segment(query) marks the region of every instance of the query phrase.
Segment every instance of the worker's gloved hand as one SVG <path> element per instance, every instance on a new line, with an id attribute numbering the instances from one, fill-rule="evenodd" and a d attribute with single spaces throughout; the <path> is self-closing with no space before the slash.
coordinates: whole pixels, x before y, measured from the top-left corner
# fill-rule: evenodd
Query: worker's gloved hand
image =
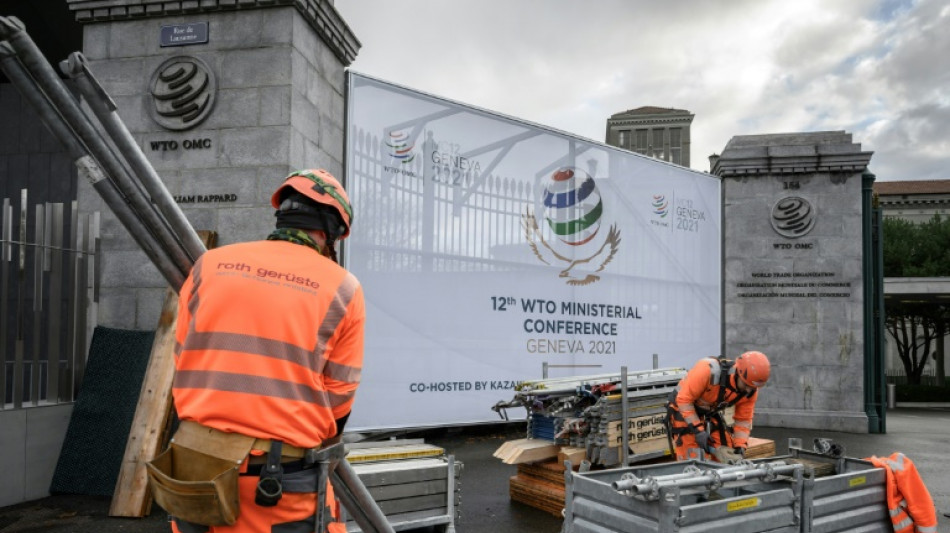
<path id="1" fill-rule="evenodd" d="M 721 464 L 736 464 L 742 460 L 743 456 L 739 453 L 735 452 L 731 447 L 722 446 L 713 450 L 714 455 Z"/>
<path id="2" fill-rule="evenodd" d="M 695 434 L 695 439 L 699 448 L 707 453 L 709 450 L 708 443 L 710 435 L 707 431 L 701 431 Z"/>

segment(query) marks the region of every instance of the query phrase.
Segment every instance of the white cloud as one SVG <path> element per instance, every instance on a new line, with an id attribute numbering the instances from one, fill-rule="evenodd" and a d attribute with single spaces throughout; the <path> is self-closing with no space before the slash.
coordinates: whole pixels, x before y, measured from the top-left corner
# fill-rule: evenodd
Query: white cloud
<path id="1" fill-rule="evenodd" d="M 694 169 L 707 170 L 707 155 L 719 152 L 734 135 L 846 129 L 865 150 L 875 151 L 871 169 L 882 179 L 945 179 L 950 140 L 950 53 L 950 9 L 939 0 L 795 0 L 741 0 L 647 2 L 636 0 L 479 0 L 336 0 L 336 7 L 364 45 L 351 68 L 391 82 L 602 141 L 608 116 L 643 105 L 682 108 L 694 112 L 692 161 Z"/>

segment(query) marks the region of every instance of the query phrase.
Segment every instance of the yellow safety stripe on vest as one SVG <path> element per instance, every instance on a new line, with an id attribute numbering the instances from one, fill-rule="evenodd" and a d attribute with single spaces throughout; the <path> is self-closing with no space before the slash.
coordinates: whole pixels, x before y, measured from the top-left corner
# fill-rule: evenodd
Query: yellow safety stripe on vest
<path id="1" fill-rule="evenodd" d="M 175 375 L 174 388 L 180 389 L 185 388 L 208 389 L 229 392 L 244 393 L 310 403 L 323 407 L 335 407 L 344 404 L 353 397 L 354 393 L 341 395 L 329 393 L 306 385 L 278 379 L 242 374 L 214 371 L 182 370 Z"/>
<path id="2" fill-rule="evenodd" d="M 317 372 L 326 373 L 323 367 L 327 364 L 326 353 L 327 344 L 342 321 L 347 309 L 359 286 L 358 282 L 352 274 L 347 272 L 339 286 L 319 328 L 315 353 L 319 359 Z M 341 368 L 334 368 L 330 371 L 341 375 Z M 341 379 L 341 381 L 356 382 L 351 379 Z M 359 370 L 350 367 L 354 372 Z"/>

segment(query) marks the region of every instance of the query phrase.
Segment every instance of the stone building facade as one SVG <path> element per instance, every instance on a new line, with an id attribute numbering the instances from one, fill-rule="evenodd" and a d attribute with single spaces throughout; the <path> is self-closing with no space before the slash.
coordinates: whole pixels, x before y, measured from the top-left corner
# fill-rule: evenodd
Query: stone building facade
<path id="1" fill-rule="evenodd" d="M 614 114 L 607 121 L 606 143 L 615 146 L 686 167 L 690 167 L 690 126 L 694 117 L 688 110 L 645 106 Z"/>
<path id="2" fill-rule="evenodd" d="M 344 132 L 344 68 L 354 59 L 360 44 L 329 0 L 272 0 L 134 1 L 68 0 L 83 29 L 83 50 L 92 70 L 117 105 L 121 117 L 195 229 L 217 231 L 219 245 L 264 238 L 273 226 L 273 213 L 268 197 L 286 174 L 297 168 L 322 167 L 342 177 Z M 80 183 L 78 194 L 80 209 L 102 211 L 102 265 L 99 324 L 126 329 L 153 329 L 157 323 L 166 282 L 88 183 Z M 162 114 L 162 95 L 171 94 L 175 81 L 162 79 L 195 68 L 208 82 L 196 103 L 206 108 L 195 117 Z"/>

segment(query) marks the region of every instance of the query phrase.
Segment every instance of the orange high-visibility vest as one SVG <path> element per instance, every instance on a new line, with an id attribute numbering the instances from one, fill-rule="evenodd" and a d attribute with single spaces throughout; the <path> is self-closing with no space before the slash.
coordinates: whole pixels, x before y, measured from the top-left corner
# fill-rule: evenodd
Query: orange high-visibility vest
<path id="1" fill-rule="evenodd" d="M 671 407 L 679 411 L 687 425 L 700 425 L 700 415 L 723 408 L 717 404 L 722 386 L 720 385 L 721 365 L 716 358 L 701 358 L 678 384 L 676 398 Z M 726 389 L 722 399 L 723 404 L 735 405 L 733 433 L 732 431 L 734 446 L 746 448 L 751 431 L 757 392 L 747 397 L 740 394 L 733 390 Z M 735 375 L 730 372 L 729 378 L 733 379 Z"/>
<path id="2" fill-rule="evenodd" d="M 209 250 L 198 259 L 180 291 L 176 341 L 176 374 L 173 386 L 174 401 L 180 418 L 194 421 L 219 430 L 283 442 L 301 448 L 313 448 L 337 432 L 335 420 L 349 414 L 362 371 L 365 311 L 361 286 L 352 274 L 307 246 L 281 241 L 256 241 Z"/>
<path id="3" fill-rule="evenodd" d="M 937 519 L 936 510 L 931 496 L 912 461 L 898 451 L 886 458 L 872 457 L 866 459 L 876 466 L 884 468 L 886 472 L 887 488 L 887 503 L 895 533 L 937 533 Z"/>

